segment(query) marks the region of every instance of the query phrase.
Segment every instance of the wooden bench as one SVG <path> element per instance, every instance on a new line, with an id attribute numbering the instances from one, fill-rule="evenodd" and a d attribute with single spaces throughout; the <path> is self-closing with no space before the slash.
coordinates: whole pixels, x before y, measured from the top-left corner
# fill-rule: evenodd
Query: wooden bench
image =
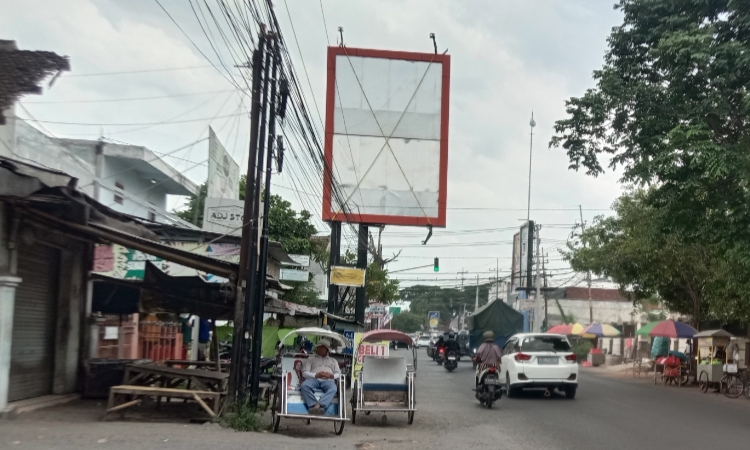
<path id="1" fill-rule="evenodd" d="M 120 411 L 143 402 L 140 397 L 155 397 L 159 399 L 162 397 L 192 400 L 196 402 L 212 417 L 216 417 L 219 411 L 221 396 L 220 392 L 200 391 L 181 389 L 144 386 L 121 385 L 110 388 L 110 392 L 107 413 Z M 123 403 L 117 403 L 119 397 L 121 398 L 125 396 L 130 397 Z M 205 400 L 212 404 L 213 408 L 209 407 Z"/>

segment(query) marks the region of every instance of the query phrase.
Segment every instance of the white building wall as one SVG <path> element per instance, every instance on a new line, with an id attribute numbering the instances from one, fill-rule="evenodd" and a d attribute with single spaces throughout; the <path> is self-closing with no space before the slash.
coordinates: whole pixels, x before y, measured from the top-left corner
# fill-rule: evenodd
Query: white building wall
<path id="1" fill-rule="evenodd" d="M 594 323 L 630 323 L 638 320 L 640 315 L 631 302 L 625 301 L 592 301 L 593 319 Z M 559 303 L 566 315 L 573 315 L 580 324 L 589 324 L 589 300 L 581 300 L 559 299 Z M 549 316 L 559 316 L 559 310 L 555 300 L 549 299 L 548 302 Z M 550 324 L 554 324 L 553 320 L 550 320 Z"/>
<path id="2" fill-rule="evenodd" d="M 149 213 L 154 211 L 151 206 L 165 211 L 167 204 L 167 194 L 161 186 L 141 177 L 124 159 L 105 157 L 104 158 L 99 202 L 119 212 L 148 219 Z M 122 204 L 116 202 L 115 198 L 119 190 L 115 183 L 120 183 L 123 187 L 122 192 L 126 195 L 119 195 L 124 198 Z M 155 213 L 156 222 L 166 222 L 165 217 Z"/>
<path id="3" fill-rule="evenodd" d="M 2 112 L 3 115 L 6 121 L 5 125 L 0 125 L 0 156 L 12 158 L 14 153 L 15 143 L 15 103 L 12 107 Z"/>

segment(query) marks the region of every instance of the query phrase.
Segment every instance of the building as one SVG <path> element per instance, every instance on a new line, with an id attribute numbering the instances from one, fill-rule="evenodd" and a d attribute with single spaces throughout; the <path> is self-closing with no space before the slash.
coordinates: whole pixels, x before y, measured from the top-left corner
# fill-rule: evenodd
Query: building
<path id="1" fill-rule="evenodd" d="M 68 60 L 49 52 L 19 51 L 13 41 L 0 41 L 0 91 L 8 91 L 0 97 L 0 156 L 35 164 L 48 169 L 57 170 L 77 178 L 78 189 L 86 195 L 116 211 L 155 222 L 176 224 L 185 227 L 194 226 L 167 211 L 167 195 L 187 196 L 198 194 L 198 186 L 145 147 L 111 142 L 103 140 L 64 139 L 51 136 L 39 130 L 26 121 L 16 116 L 18 96 L 31 92 L 40 93 L 41 89 L 31 87 L 32 81 L 25 73 L 29 67 L 36 68 L 39 77 L 50 76 L 60 70 L 69 70 Z"/>
<path id="2" fill-rule="evenodd" d="M 622 324 L 633 324 L 639 322 L 641 313 L 633 305 L 632 301 L 622 295 L 618 289 L 591 288 L 589 298 L 589 289 L 585 287 L 564 287 L 549 293 L 547 302 L 548 308 L 547 314 L 549 327 L 563 322 L 563 314 L 577 322 L 584 324 L 593 323 Z M 590 315 L 593 315 L 593 321 L 590 320 Z"/>

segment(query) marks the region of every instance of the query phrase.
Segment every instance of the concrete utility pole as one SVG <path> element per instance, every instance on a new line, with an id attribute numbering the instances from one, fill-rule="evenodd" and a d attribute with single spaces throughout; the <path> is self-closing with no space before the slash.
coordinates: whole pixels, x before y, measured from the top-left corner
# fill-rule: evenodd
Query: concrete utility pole
<path id="1" fill-rule="evenodd" d="M 534 331 L 540 332 L 542 323 L 541 319 L 542 301 L 540 291 L 541 286 L 540 279 L 541 260 L 540 259 L 540 235 L 539 231 L 542 226 L 538 226 L 536 230 L 536 277 L 535 284 L 536 288 L 535 299 L 534 327 Z"/>
<path id="2" fill-rule="evenodd" d="M 479 308 L 479 278 L 477 274 L 476 285 L 476 290 L 475 309 L 475 313 Z"/>
<path id="3" fill-rule="evenodd" d="M 593 324 L 593 311 L 591 291 L 591 273 L 589 270 L 587 273 L 588 299 L 589 303 L 589 324 Z M 585 226 L 582 214 L 582 207 L 583 206 L 579 205 L 579 212 L 581 221 L 581 225 L 582 233 L 586 232 L 585 231 Z M 585 241 L 584 246 L 585 248 Z"/>

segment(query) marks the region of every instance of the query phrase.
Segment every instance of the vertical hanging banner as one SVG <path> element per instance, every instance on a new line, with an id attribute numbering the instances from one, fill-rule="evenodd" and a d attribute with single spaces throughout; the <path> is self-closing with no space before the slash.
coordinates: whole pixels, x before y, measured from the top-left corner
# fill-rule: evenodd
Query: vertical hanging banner
<path id="1" fill-rule="evenodd" d="M 520 238 L 521 242 L 520 251 L 520 286 L 523 287 L 529 288 L 533 286 L 532 278 L 533 256 L 533 245 L 535 237 L 534 234 L 534 221 L 528 221 L 520 228 Z M 525 298 L 528 298 L 528 292 L 527 294 Z"/>
<path id="2" fill-rule="evenodd" d="M 239 166 L 232 158 L 221 143 L 211 127 L 209 125 L 209 149 L 207 197 L 224 199 L 239 200 Z"/>

